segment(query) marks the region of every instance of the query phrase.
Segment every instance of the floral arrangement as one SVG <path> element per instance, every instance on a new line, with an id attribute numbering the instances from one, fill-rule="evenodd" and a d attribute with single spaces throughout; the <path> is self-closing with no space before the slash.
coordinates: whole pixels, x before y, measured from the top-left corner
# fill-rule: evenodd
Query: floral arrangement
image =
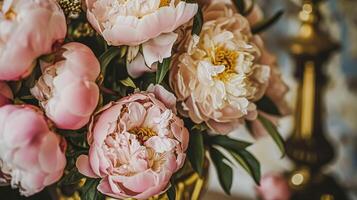
<path id="1" fill-rule="evenodd" d="M 82 184 L 78 189 L 82 199 L 102 199 L 106 196 L 121 199 L 129 198 L 144 199 L 157 195 L 167 195 L 169 199 L 175 199 L 175 183 L 182 172 L 189 169 L 202 176 L 206 158 L 216 168 L 221 186 L 229 195 L 232 184 L 232 168 L 235 162 L 241 166 L 259 183 L 260 177 L 260 164 L 246 148 L 252 143 L 231 138 L 229 133 L 238 127 L 245 127 L 255 137 L 270 134 L 284 155 L 283 141 L 276 128 L 276 120 L 289 112 L 283 98 L 287 89 L 280 76 L 275 57 L 266 49 L 260 33 L 275 22 L 282 15 L 281 11 L 271 18 L 264 18 L 261 9 L 251 1 L 235 0 L 231 3 L 223 1 L 156 0 L 4 0 L 0 3 L 0 184 L 9 184 L 23 195 L 30 196 L 55 183 L 59 186 Z"/>

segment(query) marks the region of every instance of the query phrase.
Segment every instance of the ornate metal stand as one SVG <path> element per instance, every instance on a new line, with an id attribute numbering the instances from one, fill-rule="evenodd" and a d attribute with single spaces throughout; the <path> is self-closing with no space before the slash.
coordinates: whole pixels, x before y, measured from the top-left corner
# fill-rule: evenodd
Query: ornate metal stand
<path id="1" fill-rule="evenodd" d="M 325 136 L 324 121 L 323 89 L 327 82 L 327 78 L 324 72 L 324 65 L 328 60 L 332 53 L 338 49 L 338 44 L 334 42 L 327 32 L 325 32 L 321 27 L 322 18 L 319 9 L 320 0 L 304 0 L 302 3 L 302 9 L 299 14 L 299 18 L 302 23 L 298 34 L 295 38 L 291 39 L 290 52 L 296 64 L 295 76 L 299 83 L 295 117 L 295 127 L 293 133 L 286 143 L 287 154 L 294 162 L 296 167 L 288 176 L 293 193 L 292 199 L 315 200 L 342 200 L 347 199 L 344 193 L 332 177 L 323 174 L 324 166 L 333 160 L 334 156 L 334 152 L 333 148 Z"/>

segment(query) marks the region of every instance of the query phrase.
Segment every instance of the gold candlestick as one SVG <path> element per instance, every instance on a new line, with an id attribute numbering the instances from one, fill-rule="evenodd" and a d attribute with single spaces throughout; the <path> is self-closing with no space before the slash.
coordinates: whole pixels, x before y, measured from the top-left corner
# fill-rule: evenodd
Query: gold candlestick
<path id="1" fill-rule="evenodd" d="M 325 112 L 323 101 L 323 96 L 324 88 L 327 82 L 327 78 L 324 72 L 324 66 L 333 52 L 338 49 L 338 45 L 321 27 L 322 17 L 319 11 L 319 5 L 321 1 L 315 0 L 304 0 L 302 3 L 302 9 L 298 16 L 301 21 L 301 26 L 296 37 L 291 39 L 290 48 L 290 52 L 296 64 L 295 76 L 299 84 L 297 101 L 295 115 L 295 126 L 294 131 L 288 140 L 286 146 L 287 154 L 294 162 L 296 167 L 288 176 L 293 195 L 292 199 L 325 200 L 342 200 L 347 199 L 344 193 L 332 177 L 323 174 L 324 166 L 333 160 L 334 156 L 334 152 L 333 148 L 325 136 L 324 117 Z"/>

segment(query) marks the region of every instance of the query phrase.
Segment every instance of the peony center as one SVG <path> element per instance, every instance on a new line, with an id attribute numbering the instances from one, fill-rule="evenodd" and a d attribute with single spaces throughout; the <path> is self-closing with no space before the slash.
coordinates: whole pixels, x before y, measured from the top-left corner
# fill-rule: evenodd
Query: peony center
<path id="1" fill-rule="evenodd" d="M 236 73 L 235 71 L 236 61 L 238 57 L 238 52 L 227 49 L 223 47 L 218 47 L 216 48 L 215 49 L 214 54 L 211 59 L 213 64 L 216 65 L 223 65 L 225 66 L 225 70 L 221 73 L 214 77 L 222 81 L 227 81 L 232 75 Z"/>
<path id="2" fill-rule="evenodd" d="M 159 7 L 163 7 L 171 5 L 170 4 L 170 0 L 160 0 L 160 3 Z"/>
<path id="3" fill-rule="evenodd" d="M 153 129 L 145 127 L 137 127 L 130 129 L 128 132 L 132 134 L 136 135 L 138 141 L 143 144 L 144 143 L 150 138 L 157 135 L 157 134 Z"/>
<path id="4" fill-rule="evenodd" d="M 5 13 L 5 15 L 4 16 L 6 20 L 13 20 L 16 16 L 17 15 L 15 11 L 11 8 Z"/>

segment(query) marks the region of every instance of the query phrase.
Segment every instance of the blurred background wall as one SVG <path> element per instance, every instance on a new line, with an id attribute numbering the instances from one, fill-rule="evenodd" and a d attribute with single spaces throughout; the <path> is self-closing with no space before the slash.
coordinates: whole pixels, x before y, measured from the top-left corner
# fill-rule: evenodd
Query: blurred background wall
<path id="1" fill-rule="evenodd" d="M 326 170 L 333 173 L 344 188 L 347 189 L 352 200 L 357 199 L 357 82 L 357 0 L 327 0 L 323 5 L 324 25 L 335 39 L 341 44 L 341 48 L 339 52 L 334 55 L 326 67 L 327 73 L 330 79 L 325 97 L 325 102 L 327 110 L 325 118 L 328 135 L 335 148 L 337 155 L 333 163 L 330 164 Z M 299 27 L 297 16 L 300 9 L 300 1 L 296 0 L 261 0 L 256 3 L 260 4 L 267 16 L 271 16 L 274 12 L 280 9 L 284 9 L 285 13 L 281 20 L 263 35 L 270 50 L 277 54 L 281 70 L 283 74 L 283 78 L 290 88 L 287 99 L 291 106 L 294 107 L 296 94 L 296 82 L 293 76 L 294 65 L 292 59 L 288 54 L 285 39 L 296 34 Z M 232 197 L 225 196 L 219 186 L 217 177 L 213 168 L 211 168 L 209 190 L 204 199 L 240 199 L 244 200 L 257 199 L 255 195 L 255 186 L 253 180 L 240 168 L 235 170 L 234 175 L 234 183 L 232 189 Z M 278 150 L 269 136 L 256 142 L 250 149 L 261 162 L 262 168 L 262 174 L 274 172 L 281 172 L 291 169 L 292 165 L 288 158 L 280 159 L 280 155 Z M 279 126 L 280 131 L 286 139 L 291 133 L 294 124 L 291 116 L 285 118 L 280 121 Z M 252 141 L 255 140 L 241 130 L 237 130 L 234 135 L 239 138 L 248 138 Z"/>

